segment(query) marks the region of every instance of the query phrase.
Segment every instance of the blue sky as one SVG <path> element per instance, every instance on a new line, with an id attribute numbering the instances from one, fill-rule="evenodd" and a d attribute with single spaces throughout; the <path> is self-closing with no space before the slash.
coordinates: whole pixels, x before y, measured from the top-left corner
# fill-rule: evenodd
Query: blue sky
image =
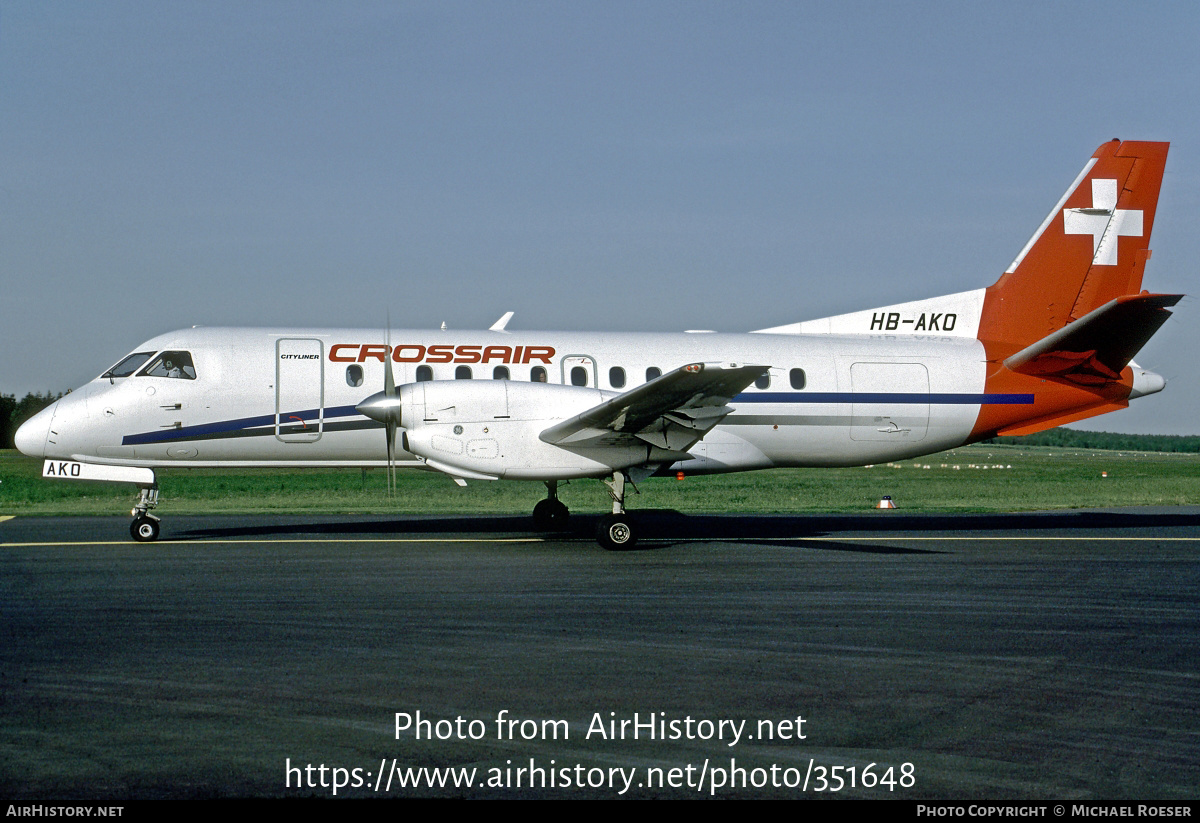
<path id="1" fill-rule="evenodd" d="M 1168 140 L 1172 144 L 1144 287 L 1157 291 L 1193 293 L 1200 250 L 1200 6 L 1194 3 L 973 3 L 29 2 L 0 2 L 0 290 L 0 392 L 60 391 L 91 379 L 149 336 L 189 325 L 382 326 L 480 328 L 513 309 L 512 329 L 748 330 L 974 288 L 994 282 L 1097 146 L 1110 138 Z M 1135 432 L 1198 434 L 1200 305 L 1189 297 L 1138 359 L 1172 380 L 1166 391 L 1082 427 Z"/>

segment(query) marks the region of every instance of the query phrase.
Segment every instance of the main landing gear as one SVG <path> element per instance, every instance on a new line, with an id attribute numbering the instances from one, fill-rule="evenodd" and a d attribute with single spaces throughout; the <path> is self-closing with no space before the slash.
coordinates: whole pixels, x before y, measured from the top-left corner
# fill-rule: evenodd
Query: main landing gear
<path id="1" fill-rule="evenodd" d="M 538 502 L 533 509 L 533 517 L 535 528 L 544 531 L 560 531 L 566 529 L 569 519 L 569 509 L 557 497 L 557 480 L 544 481 L 548 491 L 547 498 Z"/>
<path id="2" fill-rule="evenodd" d="M 637 491 L 624 472 L 615 471 L 611 479 L 603 479 L 612 500 L 612 513 L 601 518 L 597 531 L 597 541 L 604 548 L 610 550 L 625 550 L 633 547 L 637 539 L 632 519 L 623 506 L 627 484 Z M 545 481 L 548 493 L 547 497 L 536 504 L 533 511 L 534 526 L 539 530 L 546 531 L 566 530 L 569 519 L 569 510 L 557 497 L 557 480 Z"/>
<path id="3" fill-rule="evenodd" d="M 624 508 L 625 486 L 628 478 L 622 471 L 615 471 L 611 479 L 602 480 L 608 488 L 612 501 L 612 513 L 601 518 L 597 531 L 597 540 L 602 547 L 609 550 L 625 550 L 633 547 L 637 539 L 632 520 Z"/>
<path id="4" fill-rule="evenodd" d="M 159 518 L 149 513 L 150 509 L 155 508 L 158 504 L 159 490 L 157 484 L 149 486 L 139 486 L 140 495 L 138 501 L 131 512 L 133 519 L 130 528 L 130 533 L 133 539 L 138 542 L 154 542 L 160 535 L 160 522 Z"/>

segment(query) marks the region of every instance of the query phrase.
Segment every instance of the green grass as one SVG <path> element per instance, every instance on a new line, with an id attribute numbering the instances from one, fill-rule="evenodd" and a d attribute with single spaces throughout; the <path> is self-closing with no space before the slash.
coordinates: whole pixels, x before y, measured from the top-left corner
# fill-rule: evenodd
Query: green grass
<path id="1" fill-rule="evenodd" d="M 865 468 L 835 469 L 789 469 L 718 476 L 647 480 L 640 485 L 641 494 L 626 497 L 630 509 L 673 509 L 685 512 L 847 512 L 868 510 L 884 495 L 890 495 L 901 509 L 918 512 L 985 512 L 1142 505 L 1200 505 L 1200 455 L 1091 451 L 1043 447 L 977 445 L 923 458 Z M 396 497 L 389 499 L 383 470 L 335 469 L 253 470 L 170 469 L 158 472 L 162 501 L 159 513 L 526 513 L 545 492 L 540 483 L 472 481 L 465 490 L 437 472 L 399 472 Z M 118 514 L 128 511 L 136 496 L 133 485 L 41 479 L 41 463 L 10 450 L 0 452 L 0 515 Z M 575 512 L 602 512 L 609 505 L 606 491 L 599 482 L 584 480 L 560 487 L 560 497 Z"/>

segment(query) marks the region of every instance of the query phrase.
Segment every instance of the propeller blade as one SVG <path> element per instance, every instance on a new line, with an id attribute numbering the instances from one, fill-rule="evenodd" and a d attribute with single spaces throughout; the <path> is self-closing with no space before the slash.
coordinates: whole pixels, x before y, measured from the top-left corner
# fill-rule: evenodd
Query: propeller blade
<path id="1" fill-rule="evenodd" d="M 388 480 L 389 497 L 394 496 L 395 490 L 395 436 L 397 425 L 389 419 L 385 425 L 387 440 Z"/>
<path id="2" fill-rule="evenodd" d="M 385 362 L 384 379 L 384 394 L 390 398 L 395 397 L 396 393 L 394 378 L 391 362 L 392 347 L 390 345 L 390 319 L 387 333 Z"/>
<path id="3" fill-rule="evenodd" d="M 387 468 L 389 496 L 394 495 L 395 481 L 395 436 L 398 428 L 402 427 L 401 399 L 396 387 L 391 364 L 390 323 L 389 318 L 384 373 L 384 390 L 371 395 L 356 405 L 356 411 L 365 416 L 384 424 L 387 443 Z"/>
<path id="4" fill-rule="evenodd" d="M 396 430 L 400 415 L 398 406 L 395 406 L 395 415 L 389 415 L 385 425 L 387 441 L 387 466 L 389 497 L 394 497 L 395 487 L 395 460 L 394 455 L 395 447 L 394 443 Z M 390 308 L 387 314 L 387 327 L 385 344 L 384 394 L 389 400 L 396 401 L 396 391 L 392 366 L 392 348 L 390 344 Z"/>

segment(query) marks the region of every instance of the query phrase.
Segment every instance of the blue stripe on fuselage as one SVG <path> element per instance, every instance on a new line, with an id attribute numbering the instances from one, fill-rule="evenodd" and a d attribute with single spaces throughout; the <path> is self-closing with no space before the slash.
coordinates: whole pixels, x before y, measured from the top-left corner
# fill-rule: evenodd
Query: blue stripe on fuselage
<path id="1" fill-rule="evenodd" d="M 1030 405 L 1034 403 L 1034 394 L 921 393 L 839 392 L 755 392 L 739 394 L 729 402 L 736 404 L 745 403 L 851 403 L 955 405 Z"/>
<path id="2" fill-rule="evenodd" d="M 122 445 L 140 445 L 189 439 L 210 438 L 215 435 L 225 435 L 236 432 L 250 432 L 255 429 L 263 429 L 262 434 L 274 434 L 275 415 L 271 414 L 198 425 L 123 436 Z M 324 411 L 324 419 L 328 420 L 339 417 L 360 416 L 354 406 L 328 407 Z M 281 415 L 281 420 L 285 422 L 294 418 L 299 418 L 305 421 L 319 419 L 320 409 L 309 409 Z"/>

